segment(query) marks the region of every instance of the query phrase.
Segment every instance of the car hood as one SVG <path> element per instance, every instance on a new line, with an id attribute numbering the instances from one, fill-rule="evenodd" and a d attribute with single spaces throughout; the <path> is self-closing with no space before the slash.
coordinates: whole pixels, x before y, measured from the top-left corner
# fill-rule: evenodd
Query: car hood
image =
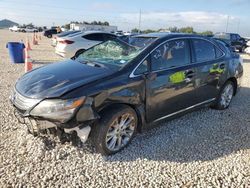
<path id="1" fill-rule="evenodd" d="M 113 73 L 115 71 L 105 67 L 96 67 L 85 64 L 75 61 L 71 60 L 67 60 L 62 62 L 56 63 L 39 68 L 32 71 L 24 75 L 17 81 L 16 86 L 16 90 L 22 95 L 31 98 L 38 99 L 51 98 L 58 97 L 71 90 L 84 85 L 90 82 L 95 80 L 100 79 Z"/>

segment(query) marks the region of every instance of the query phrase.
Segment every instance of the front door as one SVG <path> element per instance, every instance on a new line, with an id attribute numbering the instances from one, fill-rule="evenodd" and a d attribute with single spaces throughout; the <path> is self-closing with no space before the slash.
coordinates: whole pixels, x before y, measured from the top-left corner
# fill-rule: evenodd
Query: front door
<path id="1" fill-rule="evenodd" d="M 146 111 L 147 121 L 151 122 L 165 118 L 185 109 L 197 103 L 195 96 L 195 87 L 194 89 L 196 73 L 195 69 L 191 63 L 190 50 L 189 40 L 183 39 L 179 39 L 177 40 L 172 40 L 165 43 L 160 46 L 151 53 L 151 68 L 150 72 L 146 76 Z"/>

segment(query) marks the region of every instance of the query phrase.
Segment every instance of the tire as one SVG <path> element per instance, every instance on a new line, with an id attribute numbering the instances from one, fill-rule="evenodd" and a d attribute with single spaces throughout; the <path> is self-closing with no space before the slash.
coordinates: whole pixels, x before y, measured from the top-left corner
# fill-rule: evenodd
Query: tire
<path id="1" fill-rule="evenodd" d="M 217 96 L 216 102 L 214 106 L 215 109 L 219 110 L 223 110 L 227 109 L 230 105 L 231 102 L 234 95 L 235 89 L 236 89 L 234 83 L 231 81 L 227 81 L 222 88 L 220 92 L 218 98 Z"/>
<path id="2" fill-rule="evenodd" d="M 50 34 L 46 36 L 49 38 L 52 38 L 52 35 Z"/>
<path id="3" fill-rule="evenodd" d="M 97 152 L 103 155 L 111 155 L 116 153 L 120 151 L 130 144 L 133 138 L 136 133 L 138 121 L 137 115 L 135 111 L 131 108 L 125 105 L 120 105 L 113 108 L 109 110 L 105 110 L 105 112 L 101 114 L 101 118 L 99 122 L 93 126 L 91 133 L 91 139 L 94 145 Z"/>

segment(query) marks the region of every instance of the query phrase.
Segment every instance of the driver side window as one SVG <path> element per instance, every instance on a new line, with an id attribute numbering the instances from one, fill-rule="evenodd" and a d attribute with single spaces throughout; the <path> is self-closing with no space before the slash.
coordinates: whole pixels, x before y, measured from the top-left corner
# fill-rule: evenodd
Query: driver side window
<path id="1" fill-rule="evenodd" d="M 179 40 L 175 40 L 167 42 L 162 45 L 155 50 L 151 55 L 151 66 L 153 71 L 162 70 L 181 66 L 186 65 L 190 63 L 190 54 L 188 41 L 184 39 L 185 40 L 181 39 Z"/>

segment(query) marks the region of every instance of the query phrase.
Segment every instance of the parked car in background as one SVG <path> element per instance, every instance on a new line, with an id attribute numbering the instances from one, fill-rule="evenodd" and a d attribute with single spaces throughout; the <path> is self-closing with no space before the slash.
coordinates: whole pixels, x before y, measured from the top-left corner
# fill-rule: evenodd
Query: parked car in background
<path id="1" fill-rule="evenodd" d="M 63 57 L 68 58 L 73 58 L 71 57 L 76 56 L 79 54 L 95 45 L 96 45 L 104 41 L 116 38 L 116 35 L 113 34 L 100 31 L 85 31 L 87 32 L 82 32 L 69 35 L 57 39 L 57 44 L 55 49 L 55 53 Z"/>
<path id="2" fill-rule="evenodd" d="M 250 47 L 247 47 L 245 50 L 245 54 L 246 52 L 249 56 L 250 54 Z"/>
<path id="3" fill-rule="evenodd" d="M 61 38 L 61 37 L 65 37 L 72 34 L 78 33 L 82 32 L 79 30 L 72 30 L 74 31 L 69 31 L 63 32 L 59 34 L 53 36 L 52 40 L 52 44 L 51 44 L 54 48 L 57 44 L 57 40 Z"/>
<path id="4" fill-rule="evenodd" d="M 247 46 L 250 47 L 250 40 L 248 41 L 247 42 Z"/>
<path id="5" fill-rule="evenodd" d="M 22 27 L 21 32 L 38 32 L 38 29 L 33 27 L 25 27 L 27 28 L 23 28 Z"/>
<path id="6" fill-rule="evenodd" d="M 12 32 L 19 32 L 20 31 L 20 27 L 16 26 L 12 26 L 14 27 L 10 27 L 9 30 Z"/>
<path id="7" fill-rule="evenodd" d="M 57 131 L 69 133 L 75 131 L 83 143 L 90 136 L 98 152 L 107 155 L 113 154 L 125 148 L 132 140 L 135 134 L 155 122 L 175 117 L 202 106 L 209 106 L 221 110 L 228 108 L 241 83 L 243 72 L 242 60 L 238 54 L 233 52 L 222 42 L 213 39 L 195 35 L 154 33 L 132 37 L 131 43 L 126 43 L 110 35 L 107 40 L 79 54 L 74 58 L 60 63 L 56 63 L 45 66 L 27 73 L 18 80 L 10 99 L 16 110 L 16 118 L 26 118 L 31 121 L 26 121 L 31 130 L 37 130 L 55 127 Z M 91 38 L 95 36 L 90 34 Z M 87 36 L 87 34 L 79 36 Z"/>
<path id="8" fill-rule="evenodd" d="M 53 35 L 58 34 L 58 30 L 55 28 L 51 29 L 49 29 L 44 31 L 44 36 L 50 38 L 52 38 Z"/>
<path id="9" fill-rule="evenodd" d="M 247 47 L 246 42 L 247 41 L 238 34 L 232 33 L 216 33 L 214 36 L 214 38 L 218 38 L 224 40 L 228 43 L 230 44 L 238 50 L 240 51 L 238 52 L 244 52 Z"/>

